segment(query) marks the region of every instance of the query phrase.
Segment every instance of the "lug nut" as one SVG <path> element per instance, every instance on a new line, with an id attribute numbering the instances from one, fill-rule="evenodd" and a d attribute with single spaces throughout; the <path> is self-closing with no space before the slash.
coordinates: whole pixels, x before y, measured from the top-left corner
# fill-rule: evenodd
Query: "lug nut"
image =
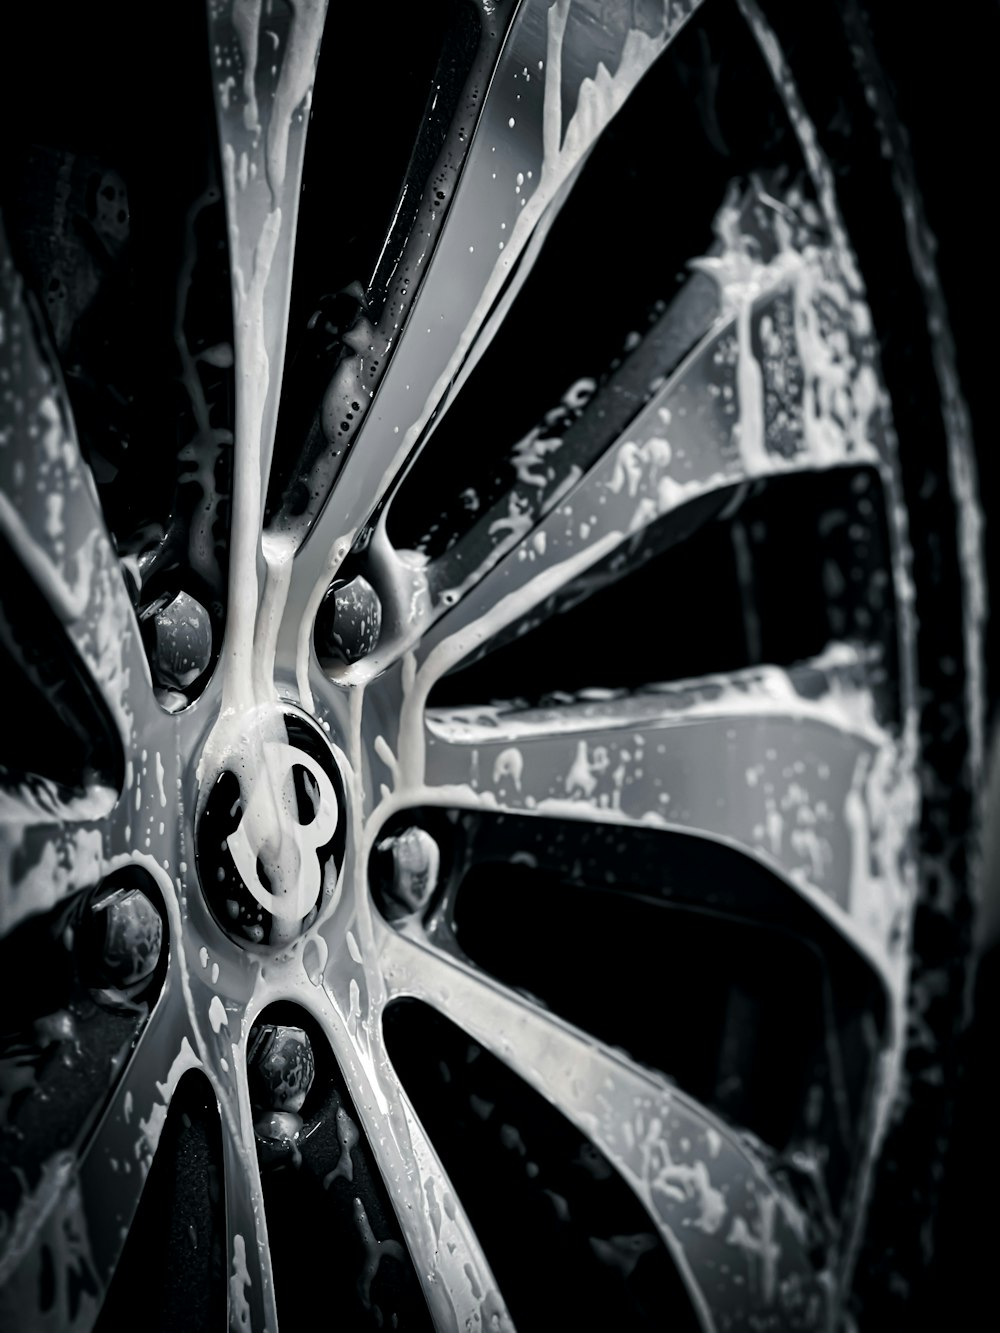
<path id="1" fill-rule="evenodd" d="M 298 1137 L 303 1125 L 301 1117 L 295 1113 L 280 1111 L 264 1111 L 255 1118 L 254 1127 L 263 1163 L 267 1164 L 285 1161 L 290 1157 L 297 1160 L 299 1156 Z"/>
<path id="2" fill-rule="evenodd" d="M 340 659 L 352 664 L 374 650 L 380 637 L 382 621 L 382 609 L 378 595 L 367 580 L 360 575 L 347 582 L 332 587 L 325 596 L 317 618 L 316 640 L 317 652 L 321 659 Z"/>
<path id="3" fill-rule="evenodd" d="M 420 911 L 427 905 L 437 885 L 440 863 L 440 852 L 434 839 L 422 828 L 413 827 L 384 840 L 378 846 L 378 851 L 392 860 L 387 890 L 391 901 L 391 914 L 396 917 Z"/>
<path id="4" fill-rule="evenodd" d="M 184 690 L 209 667 L 212 653 L 212 627 L 208 611 L 193 597 L 183 590 L 175 594 L 163 593 L 141 612 L 140 621 L 157 683 L 167 689 Z"/>
<path id="5" fill-rule="evenodd" d="M 290 1159 L 297 1164 L 300 1159 L 298 1141 L 303 1124 L 300 1112 L 313 1082 L 314 1058 L 308 1035 L 299 1027 L 266 1023 L 257 1025 L 251 1035 L 248 1050 L 248 1064 L 251 1102 L 254 1110 L 254 1127 L 262 1163 L 281 1163 Z"/>
<path id="6" fill-rule="evenodd" d="M 315 1070 L 313 1053 L 307 1034 L 299 1027 L 264 1023 L 256 1027 L 251 1037 L 248 1052 L 251 1100 L 255 1108 L 266 1115 L 275 1112 L 297 1114 L 301 1109 L 312 1084 Z"/>
<path id="7" fill-rule="evenodd" d="M 153 902 L 140 889 L 108 883 L 91 899 L 83 932 L 84 947 L 89 957 L 93 977 L 98 986 L 134 994 L 149 980 L 156 968 L 161 953 L 163 928 L 160 914 Z"/>
<path id="8" fill-rule="evenodd" d="M 303 1123 L 301 1117 L 295 1113 L 283 1111 L 264 1111 L 257 1116 L 254 1123 L 257 1134 L 279 1145 L 286 1143 L 291 1144 L 301 1130 Z"/>

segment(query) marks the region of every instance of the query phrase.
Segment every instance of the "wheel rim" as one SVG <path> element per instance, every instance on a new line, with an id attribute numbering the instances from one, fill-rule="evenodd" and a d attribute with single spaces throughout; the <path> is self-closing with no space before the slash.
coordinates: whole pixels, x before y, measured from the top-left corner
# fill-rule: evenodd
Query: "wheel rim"
<path id="1" fill-rule="evenodd" d="M 735 193 L 717 213 L 718 244 L 630 355 L 515 447 L 514 483 L 436 555 L 397 549 L 391 539 L 391 504 L 430 486 L 420 462 L 511 308 L 598 136 L 691 15 L 668 8 L 587 36 L 570 6 L 525 3 L 482 32 L 448 146 L 458 154 L 407 234 L 379 318 L 359 317 L 318 414 L 331 446 L 302 469 L 315 504 L 268 479 L 278 416 L 306 113 L 326 8 L 318 3 L 266 19 L 277 63 L 245 83 L 260 38 L 253 6 L 209 6 L 209 30 L 234 283 L 236 438 L 227 615 L 217 666 L 153 691 L 143 637 L 162 673 L 165 641 L 139 629 L 61 388 L 9 257 L 3 275 L 10 381 L 26 387 L 9 420 L 20 449 L 4 451 L 2 534 L 48 602 L 98 694 L 112 780 L 75 797 L 43 780 L 5 792 L 5 930 L 130 870 L 155 908 L 168 947 L 132 1026 L 115 1030 L 127 1058 L 106 1104 L 95 1103 L 19 1205 L 2 1262 L 11 1309 L 34 1312 L 45 1247 L 87 1278 L 75 1295 L 60 1281 L 49 1319 L 90 1323 L 113 1271 L 173 1096 L 189 1069 L 207 1074 L 221 1115 L 230 1324 L 274 1328 L 277 1319 L 259 1155 L 267 1152 L 247 1082 L 247 1044 L 280 1005 L 294 1005 L 345 1092 L 322 1106 L 348 1139 L 365 1139 L 437 1325 L 512 1326 L 492 1264 L 431 1137 L 385 1043 L 383 1013 L 402 999 L 429 1004 L 508 1066 L 592 1142 L 641 1201 L 704 1327 L 822 1327 L 848 1273 L 857 1230 L 832 1217 L 819 1259 L 803 1202 L 761 1144 L 713 1108 L 480 966 L 458 920 L 463 878 L 508 848 L 573 881 L 567 853 L 546 850 L 546 837 L 592 837 L 593 874 L 608 872 L 619 834 L 629 863 L 658 862 L 657 837 L 690 837 L 774 871 L 752 899 L 757 923 L 794 921 L 872 979 L 866 1004 L 885 1015 L 872 1049 L 842 1209 L 860 1213 L 900 1054 L 915 816 L 912 652 L 905 536 L 892 428 L 862 288 L 836 212 L 830 179 L 762 18 L 745 9 L 798 131 L 819 207 L 797 194 Z M 759 482 L 854 469 L 884 504 L 895 621 L 788 668 L 757 664 L 699 680 L 517 706 L 460 708 L 430 699 L 442 678 L 499 637 L 532 626 L 590 571 L 618 579 Z M 241 822 L 221 828 L 211 802 L 223 772 L 240 774 Z M 397 1255 L 389 1218 L 379 1238 L 362 1203 L 355 1220 L 373 1267 Z M 685 904 L 738 913 L 739 903 L 686 890 Z M 40 435 L 44 462 L 38 478 L 22 468 Z M 602 59 L 619 72 L 580 85 Z M 427 244 L 426 275 L 403 280 Z M 28 499 L 39 480 L 62 504 Z"/>

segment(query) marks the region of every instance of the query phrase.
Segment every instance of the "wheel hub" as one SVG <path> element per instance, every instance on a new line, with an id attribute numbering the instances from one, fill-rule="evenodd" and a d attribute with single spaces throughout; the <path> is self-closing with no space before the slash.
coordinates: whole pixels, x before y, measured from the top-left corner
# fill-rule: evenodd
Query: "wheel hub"
<path id="1" fill-rule="evenodd" d="M 300 936 L 315 920 L 320 907 L 332 897 L 343 853 L 342 784 L 328 742 L 317 726 L 300 714 L 282 713 L 275 719 L 247 719 L 211 765 L 210 789 L 198 824 L 198 860 L 202 887 L 214 918 L 227 935 L 243 946 L 284 947 Z"/>

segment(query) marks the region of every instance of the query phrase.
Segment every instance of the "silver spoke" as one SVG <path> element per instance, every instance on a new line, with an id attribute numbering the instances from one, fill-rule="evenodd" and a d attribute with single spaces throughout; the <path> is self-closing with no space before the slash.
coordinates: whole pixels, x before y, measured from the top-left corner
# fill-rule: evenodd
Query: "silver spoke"
<path id="1" fill-rule="evenodd" d="M 0 1319 L 7 1328 L 29 1327 L 39 1333 L 84 1333 L 94 1327 L 98 1316 L 101 1291 L 91 1259 L 84 1200 L 68 1154 L 56 1154 L 45 1166 L 28 1204 L 28 1216 L 15 1215 L 6 1253 L 0 1263 Z M 51 1299 L 46 1309 L 40 1308 L 39 1294 L 45 1252 L 57 1255 Z M 71 1284 L 77 1287 L 75 1299 L 70 1293 Z"/>
<path id="2" fill-rule="evenodd" d="M 736 845 L 775 866 L 794 884 L 818 890 L 847 914 L 858 914 L 857 927 L 886 947 L 907 894 L 901 866 L 908 824 L 914 813 L 899 746 L 875 720 L 874 699 L 854 670 L 805 666 L 789 672 L 770 667 L 610 698 L 525 710 L 494 708 L 428 711 L 425 783 L 443 799 L 465 805 L 686 829 Z M 829 655 L 850 660 L 850 649 L 840 648 Z"/>
<path id="3" fill-rule="evenodd" d="M 788 1328 L 824 1328 L 827 1296 L 805 1253 L 805 1220 L 793 1202 L 774 1185 L 749 1147 L 711 1113 L 657 1076 L 582 1034 L 548 1012 L 426 944 L 403 937 L 385 927 L 382 948 L 389 995 L 412 996 L 436 1007 L 551 1102 L 606 1155 L 649 1211 L 673 1257 L 706 1328 L 751 1329 L 768 1319 Z"/>
<path id="4" fill-rule="evenodd" d="M 0 1286 L 19 1327 L 28 1310 L 37 1310 L 37 1328 L 91 1328 L 101 1299 L 111 1278 L 141 1196 L 174 1091 L 182 1074 L 198 1062 L 187 1036 L 184 1008 L 166 986 L 132 1050 L 122 1055 L 125 1062 L 111 1096 L 92 1133 L 85 1137 L 80 1149 L 57 1152 L 43 1165 L 39 1182 L 23 1200 L 0 1252 Z M 46 1313 L 37 1309 L 42 1249 L 47 1246 L 55 1260 L 55 1307 Z M 76 1318 L 71 1318 L 69 1288 L 82 1277 L 84 1293 Z"/>
<path id="5" fill-rule="evenodd" d="M 362 1024 L 368 1034 L 363 1053 L 339 1020 L 331 1020 L 330 1030 L 343 1072 L 352 1090 L 357 1115 L 389 1194 L 436 1327 L 457 1331 L 475 1326 L 509 1332 L 513 1327 L 487 1260 L 460 1201 L 385 1052 L 378 1022 Z M 368 1225 L 363 1215 L 358 1223 Z"/>
<path id="6" fill-rule="evenodd" d="M 274 1333 L 278 1325 L 260 1177 L 252 1130 L 247 1120 L 247 1133 L 235 1134 L 224 1116 L 222 1124 L 225 1190 L 228 1324 L 231 1333 Z"/>
<path id="7" fill-rule="evenodd" d="M 90 1231 L 92 1251 L 99 1272 L 110 1275 L 135 1212 L 179 1079 L 188 1070 L 200 1066 L 182 999 L 173 989 L 178 981 L 174 974 L 168 980 L 114 1091 L 113 1096 L 80 1162 L 79 1177 L 88 1208 L 93 1210 Z"/>
<path id="8" fill-rule="evenodd" d="M 0 882 L 5 887 L 0 899 L 0 939 L 31 914 L 47 911 L 72 893 L 93 886 L 110 854 L 108 831 L 101 818 L 113 807 L 114 793 L 102 790 L 88 795 L 67 808 L 48 783 L 36 789 L 25 786 L 20 793 L 0 792 Z"/>
<path id="9" fill-rule="evenodd" d="M 245 1012 L 242 998 L 228 1005 L 221 1000 L 217 986 L 220 973 L 203 953 L 201 978 L 194 988 L 203 1006 L 212 992 L 213 997 L 206 1007 L 211 1034 L 202 1026 L 200 1036 L 213 1083 L 220 1115 L 225 1212 L 226 1297 L 230 1333 L 274 1333 L 278 1325 L 267 1223 L 248 1083 Z M 247 987 L 247 976 L 225 976 L 222 993 L 241 992 Z M 232 960 L 223 963 L 229 974 Z M 208 978 L 213 978 L 210 992 Z"/>
<path id="10" fill-rule="evenodd" d="M 334 492 L 295 561 L 289 605 L 312 610 L 357 533 L 404 468 L 434 417 L 477 362 L 530 268 L 546 232 L 590 149 L 648 68 L 697 6 L 697 2 L 655 5 L 648 24 L 632 27 L 630 13 L 602 11 L 600 23 L 591 22 L 587 4 L 571 7 L 568 0 L 525 0 L 518 12 L 497 67 L 449 213 L 385 375 L 357 439 L 337 477 Z M 282 658 L 294 662 L 298 623 L 285 625 Z M 575 89 L 573 108 L 564 118 L 561 90 Z M 391 348 L 371 348 L 381 358 Z"/>
<path id="11" fill-rule="evenodd" d="M 399 1087 L 397 1097 L 406 1125 L 410 1154 L 416 1168 L 414 1210 L 407 1216 L 412 1220 L 406 1236 L 418 1272 L 425 1283 L 425 1293 L 439 1326 L 462 1329 L 481 1321 L 481 1328 L 511 1333 L 514 1327 L 477 1236 L 434 1148 L 427 1137 L 405 1092 Z M 424 1273 L 433 1273 L 437 1281 L 427 1284 Z"/>
<path id="12" fill-rule="evenodd" d="M 287 329 L 293 253 L 309 105 L 326 11 L 326 0 L 298 0 L 292 5 L 263 8 L 261 0 L 225 0 L 208 5 L 213 87 L 221 148 L 231 261 L 237 391 L 233 515 L 231 531 L 229 616 L 224 653 L 227 670 L 238 671 L 251 654 L 265 564 L 260 542 L 264 500 L 274 441 Z"/>
<path id="13" fill-rule="evenodd" d="M 26 298 L 23 284 L 0 231 L 0 314 L 4 332 L 0 349 L 0 535 L 13 550 L 34 586 L 64 627 L 73 648 L 107 706 L 127 747 L 134 727 L 133 709 L 152 693 L 148 667 L 118 559 L 104 522 L 93 478 L 81 455 L 63 385 Z"/>
<path id="14" fill-rule="evenodd" d="M 510 624 L 540 610 L 555 593 L 618 551 L 627 563 L 655 523 L 666 523 L 662 540 L 678 540 L 716 510 L 693 507 L 749 481 L 778 475 L 881 462 L 880 394 L 872 365 L 873 348 L 858 333 L 865 325 L 847 288 L 829 270 L 829 254 L 789 251 L 766 265 L 748 266 L 736 279 L 723 268 L 724 258 L 701 261 L 719 277 L 724 315 L 623 432 L 581 477 L 579 468 L 550 470 L 542 454 L 537 461 L 536 483 L 516 486 L 453 550 L 425 570 L 425 608 L 388 648 L 390 654 L 411 645 L 421 633 L 428 648 L 447 638 L 449 665 Z M 818 332 L 819 308 L 830 321 Z M 530 439 L 518 447 L 530 459 Z M 603 411 L 599 397 L 592 410 Z"/>
<path id="15" fill-rule="evenodd" d="M 0 789 L 0 879 L 5 891 L 0 896 L 0 939 L 29 915 L 47 911 L 78 891 L 94 888 L 106 874 L 132 860 L 148 865 L 153 857 L 170 882 L 170 866 L 178 867 L 182 859 L 181 832 L 176 815 L 181 767 L 177 736 L 173 721 L 157 709 L 143 733 L 143 747 L 126 760 L 122 792 L 96 785 L 77 797 L 68 797 L 45 779 L 27 779 L 17 787 Z"/>

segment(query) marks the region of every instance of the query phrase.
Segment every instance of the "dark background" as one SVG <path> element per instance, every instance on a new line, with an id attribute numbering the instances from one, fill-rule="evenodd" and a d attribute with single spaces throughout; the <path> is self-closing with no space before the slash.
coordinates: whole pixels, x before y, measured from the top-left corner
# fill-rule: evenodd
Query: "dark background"
<path id="1" fill-rule="evenodd" d="M 883 1 L 871 7 L 870 21 L 883 68 L 893 86 L 899 119 L 908 130 L 915 174 L 928 221 L 938 243 L 936 261 L 955 339 L 959 374 L 971 417 L 980 477 L 988 580 L 996 587 L 1000 578 L 997 523 L 992 522 L 998 488 L 998 463 L 993 415 L 997 345 L 996 183 L 997 167 L 996 59 L 1000 48 L 1000 8 L 994 3 L 904 7 Z M 1000 1155 L 996 1132 L 997 1021 L 1000 1016 L 1000 952 L 995 934 L 985 937 L 974 997 L 973 1019 L 964 1043 L 963 1068 L 951 1142 L 942 1183 L 934 1265 L 930 1270 L 921 1327 L 987 1328 L 997 1236 L 994 1208 L 1000 1186 Z M 997 723 L 1000 622 L 995 615 L 986 626 L 986 651 L 991 722 Z M 996 922 L 1000 875 L 995 859 L 987 857 L 983 867 L 984 918 Z M 1000 790 L 995 779 L 986 800 L 985 825 L 1000 821 Z"/>

